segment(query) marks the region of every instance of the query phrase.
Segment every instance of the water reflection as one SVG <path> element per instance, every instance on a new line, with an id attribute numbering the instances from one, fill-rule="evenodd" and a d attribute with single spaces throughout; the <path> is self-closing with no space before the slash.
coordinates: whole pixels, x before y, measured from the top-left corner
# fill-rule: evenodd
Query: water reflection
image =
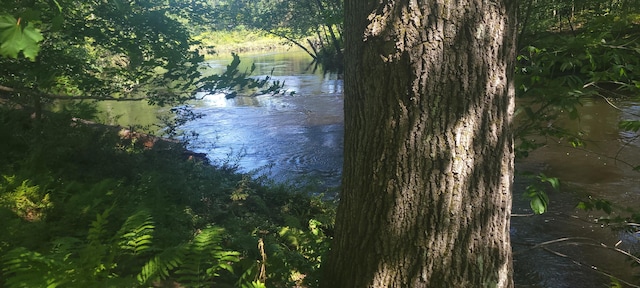
<path id="1" fill-rule="evenodd" d="M 531 245 L 564 237 L 587 237 L 608 246 L 632 250 L 637 240 L 632 235 L 612 233 L 607 227 L 595 221 L 602 214 L 582 212 L 574 209 L 580 198 L 589 195 L 606 198 L 617 204 L 637 207 L 640 202 L 640 176 L 622 161 L 640 165 L 640 148 L 635 140 L 635 134 L 617 130 L 617 122 L 625 116 L 599 99 L 583 102 L 580 121 L 565 123 L 576 131 L 580 131 L 590 139 L 584 150 L 577 150 L 562 142 L 550 143 L 531 154 L 529 158 L 517 164 L 517 169 L 543 173 L 563 179 L 562 193 L 550 192 L 550 211 L 544 215 L 532 217 L 513 217 L 511 231 L 515 256 L 516 283 L 521 287 L 606 287 L 610 279 L 595 272 L 592 266 L 609 272 L 631 282 L 635 281 L 631 274 L 635 272 L 620 255 L 609 250 L 584 244 L 558 245 L 552 247 L 567 258 L 541 249 L 530 250 Z M 225 98 L 221 95 L 202 95 L 204 100 L 197 103 L 196 110 L 206 116 L 185 126 L 201 135 L 199 145 L 193 149 L 206 153 L 213 159 L 225 158 L 229 155 L 243 155 L 238 162 L 244 171 L 268 167 L 272 177 L 279 180 L 301 177 L 319 177 L 329 186 L 339 184 L 342 165 L 343 135 L 343 112 L 342 81 L 337 75 L 314 73 L 308 69 L 310 61 L 303 53 L 297 56 L 290 53 L 286 55 L 271 55 L 243 58 L 243 65 L 256 64 L 258 75 L 270 75 L 272 70 L 274 79 L 285 82 L 285 88 L 297 92 L 293 95 Z M 532 213 L 527 201 L 521 196 L 530 180 L 517 177 L 514 192 L 514 214 Z M 624 110 L 640 114 L 640 106 L 632 102 L 615 103 Z M 224 67 L 227 61 L 210 62 L 209 67 Z"/>
<path id="2" fill-rule="evenodd" d="M 580 131 L 587 140 L 584 147 L 576 149 L 565 141 L 551 142 L 532 153 L 530 157 L 517 165 L 518 169 L 544 173 L 562 179 L 561 192 L 550 192 L 549 213 L 533 217 L 517 217 L 512 219 L 512 236 L 514 251 L 519 254 L 514 256 L 516 272 L 524 283 L 530 283 L 531 287 L 608 287 L 610 279 L 596 271 L 610 273 L 629 282 L 638 284 L 638 280 L 631 275 L 639 273 L 630 267 L 630 263 L 626 257 L 605 247 L 615 247 L 630 251 L 638 248 L 638 238 L 632 234 L 614 232 L 597 218 L 607 215 L 601 212 L 587 212 L 576 209 L 577 202 L 590 196 L 607 199 L 619 207 L 637 208 L 640 201 L 640 180 L 638 172 L 631 169 L 630 165 L 640 165 L 640 156 L 638 142 L 625 140 L 627 132 L 619 131 L 616 124 L 627 116 L 602 99 L 597 98 L 584 101 L 580 109 L 580 119 L 576 121 L 566 121 L 562 124 L 575 132 Z M 528 183 L 526 179 L 516 178 L 514 213 L 529 213 L 528 205 L 522 197 L 517 197 Z M 541 249 L 529 250 L 531 244 L 565 238 L 577 239 L 563 244 L 550 246 L 562 256 Z M 636 103 L 620 99 L 615 105 L 627 110 L 639 109 Z M 593 240 L 576 240 L 581 237 Z"/>
<path id="3" fill-rule="evenodd" d="M 272 79 L 284 82 L 284 90 L 296 92 L 292 94 L 265 95 L 250 97 L 240 96 L 227 100 L 223 94 L 197 95 L 203 100 L 196 103 L 196 111 L 206 116 L 189 124 L 185 128 L 200 134 L 202 140 L 210 144 L 205 146 L 201 141 L 194 149 L 208 154 L 212 159 L 226 158 L 230 155 L 240 155 L 239 164 L 244 172 L 268 167 L 268 175 L 274 179 L 281 181 L 299 177 L 311 178 L 316 177 L 324 181 L 326 186 L 337 186 L 340 180 L 342 161 L 343 118 L 342 109 L 342 80 L 335 74 L 313 73 L 305 68 L 309 66 L 310 60 L 305 54 L 290 54 L 283 60 L 281 55 L 270 54 L 265 56 L 243 57 L 243 65 L 250 65 L 256 62 L 256 77 L 264 77 L 258 73 L 273 72 Z M 225 59 L 218 62 L 211 62 L 207 66 L 224 68 Z"/>

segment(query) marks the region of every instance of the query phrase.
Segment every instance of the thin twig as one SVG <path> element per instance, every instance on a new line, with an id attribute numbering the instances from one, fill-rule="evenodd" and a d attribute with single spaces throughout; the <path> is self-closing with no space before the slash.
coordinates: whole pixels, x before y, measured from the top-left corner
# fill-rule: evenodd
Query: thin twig
<path id="1" fill-rule="evenodd" d="M 588 266 L 597 273 L 608 277 L 609 278 L 613 278 L 620 282 L 621 282 L 628 286 L 636 288 L 640 288 L 640 286 L 631 283 L 619 278 L 612 274 L 602 270 L 597 267 L 598 266 L 593 265 L 589 265 L 576 260 L 566 255 L 551 249 L 547 247 L 543 247 L 544 250 L 557 256 L 562 257 L 568 259 L 575 264 L 581 267 L 584 267 Z"/>
<path id="2" fill-rule="evenodd" d="M 511 214 L 511 217 L 531 217 L 536 215 L 534 213 L 530 213 L 528 214 Z"/>
<path id="3" fill-rule="evenodd" d="M 619 281 L 631 287 L 640 288 L 640 286 L 625 281 L 607 272 L 601 270 L 596 266 L 583 263 L 574 259 L 567 255 L 551 249 L 548 246 L 555 244 L 568 245 L 583 245 L 597 247 L 607 249 L 622 254 L 627 257 L 640 264 L 640 258 L 637 257 L 627 252 L 616 247 L 611 247 L 595 240 L 595 239 L 583 237 L 565 237 L 536 244 L 527 249 L 512 253 L 515 255 L 535 249 L 540 248 L 557 256 L 569 259 L 574 263 L 582 267 L 588 266 L 598 273 L 611 278 L 615 278 Z M 593 243 L 578 242 L 576 240 L 595 242 Z M 524 245 L 530 245 L 526 243 L 520 243 Z"/>
<path id="4" fill-rule="evenodd" d="M 512 253 L 515 255 L 531 250 L 544 247 L 555 244 L 572 245 L 580 245 L 593 246 L 611 250 L 622 254 L 628 257 L 639 264 L 640 264 L 640 258 L 637 257 L 627 252 L 616 247 L 611 247 L 605 244 L 601 243 L 594 239 L 585 237 L 565 237 L 536 244 L 525 250 Z M 576 241 L 578 240 L 594 242 L 599 244 L 579 242 Z"/>
<path id="5" fill-rule="evenodd" d="M 639 136 L 634 137 L 627 141 L 624 141 L 624 144 L 618 150 L 613 158 L 615 161 L 619 161 L 632 167 L 633 168 L 637 167 L 621 160 L 618 158 L 621 152 L 628 146 L 639 138 L 640 138 L 640 134 Z M 636 117 L 640 117 L 640 114 L 638 114 L 626 111 L 620 108 L 613 103 L 606 97 L 602 95 L 598 94 L 598 96 L 602 97 L 607 103 L 609 105 L 615 109 L 623 113 L 631 115 Z M 594 84 L 593 85 L 593 86 L 599 89 L 603 89 L 598 86 Z"/>
<path id="6" fill-rule="evenodd" d="M 618 158 L 617 157 L 617 156 L 619 152 L 614 156 L 610 156 L 603 153 L 594 151 L 589 149 L 579 147 L 564 145 L 558 145 L 561 147 L 576 149 L 576 150 L 590 153 L 607 158 L 626 165 L 633 169 L 634 168 L 637 166 L 625 161 Z"/>

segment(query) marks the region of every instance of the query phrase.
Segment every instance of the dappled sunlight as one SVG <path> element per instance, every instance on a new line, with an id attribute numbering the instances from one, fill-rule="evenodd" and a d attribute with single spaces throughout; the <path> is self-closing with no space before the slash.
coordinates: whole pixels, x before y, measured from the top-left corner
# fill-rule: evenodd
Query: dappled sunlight
<path id="1" fill-rule="evenodd" d="M 504 22 L 493 26 L 497 18 L 486 18 L 495 6 L 460 8 L 446 3 L 412 9 L 416 2 L 384 6 L 369 15 L 363 38 L 370 46 L 362 51 L 363 56 L 354 65 L 358 72 L 389 76 L 377 78 L 379 83 L 348 79 L 367 86 L 354 88 L 345 109 L 349 113 L 363 113 L 349 119 L 354 123 L 347 123 L 347 153 L 354 153 L 344 166 L 356 167 L 359 171 L 346 171 L 345 188 L 340 203 L 359 212 L 349 214 L 355 229 L 345 233 L 362 233 L 374 238 L 350 245 L 340 241 L 340 247 L 374 247 L 373 254 L 359 258 L 367 279 L 385 279 L 384 283 L 394 283 L 413 287 L 436 286 L 454 282 L 464 286 L 471 286 L 471 275 L 478 275 L 486 285 L 508 284 L 511 279 L 509 224 L 513 155 L 510 129 L 513 109 L 510 70 L 504 63 L 515 47 L 509 44 L 515 30 Z M 437 17 L 418 14 L 424 7 L 438 7 Z M 450 22 L 451 18 L 463 22 L 459 27 Z M 349 145 L 357 145 L 357 150 L 349 152 Z M 392 29 L 399 25 L 408 29 Z M 369 227 L 372 221 L 380 226 Z M 414 27 L 426 27 L 423 32 Z M 499 59 L 496 65 L 489 59 Z"/>

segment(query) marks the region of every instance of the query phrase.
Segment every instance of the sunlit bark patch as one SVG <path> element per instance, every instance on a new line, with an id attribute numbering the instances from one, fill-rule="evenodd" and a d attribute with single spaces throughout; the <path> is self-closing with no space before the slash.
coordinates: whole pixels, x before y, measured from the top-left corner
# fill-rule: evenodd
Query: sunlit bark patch
<path id="1" fill-rule="evenodd" d="M 453 287 L 512 286 L 509 229 L 510 194 L 513 151 L 511 146 L 512 88 L 510 75 L 514 44 L 508 36 L 513 36 L 512 8 L 505 2 L 471 0 L 454 3 L 447 1 L 353 1 L 346 3 L 347 42 L 345 84 L 345 159 L 343 189 L 336 225 L 336 240 L 328 266 L 329 276 L 325 287 Z"/>

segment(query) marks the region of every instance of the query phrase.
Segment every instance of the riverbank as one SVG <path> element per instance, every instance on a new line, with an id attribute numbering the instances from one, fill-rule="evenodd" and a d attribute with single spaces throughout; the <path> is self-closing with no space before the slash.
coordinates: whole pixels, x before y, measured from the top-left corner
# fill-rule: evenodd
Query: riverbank
<path id="1" fill-rule="evenodd" d="M 262 53 L 280 51 L 287 51 L 293 48 L 293 44 L 281 38 L 265 32 L 257 30 L 239 29 L 227 31 L 210 31 L 202 33 L 194 38 L 196 41 L 201 41 L 203 45 L 213 47 L 213 53 L 208 52 L 204 53 L 205 59 L 210 59 L 231 54 L 232 53 L 240 54 L 245 53 Z"/>
<path id="2" fill-rule="evenodd" d="M 3 224 L 0 230 L 0 287 L 12 287 L 12 283 L 21 283 L 30 287 L 43 287 L 47 283 L 77 283 L 76 287 L 96 287 L 111 283 L 117 287 L 146 287 L 161 280 L 175 282 L 185 286 L 243 283 L 259 279 L 276 286 L 306 285 L 317 278 L 320 256 L 327 250 L 325 231 L 331 231 L 334 209 L 332 204 L 310 196 L 302 187 L 272 184 L 266 179 L 253 179 L 251 175 L 238 173 L 233 161 L 213 161 L 212 165 L 184 156 L 183 150 L 165 145 L 147 145 L 144 135 L 122 135 L 122 130 L 105 129 L 79 121 L 72 121 L 71 112 L 49 114 L 41 121 L 33 120 L 26 111 L 0 107 L 0 133 L 4 139 L 0 143 L 0 216 Z M 207 271 L 191 271 L 193 260 L 212 267 Z M 269 279 L 253 278 L 264 267 L 269 273 Z M 193 256 L 197 249 L 199 255 L 208 255 L 206 259 Z M 257 250 L 259 242 L 265 246 Z"/>

